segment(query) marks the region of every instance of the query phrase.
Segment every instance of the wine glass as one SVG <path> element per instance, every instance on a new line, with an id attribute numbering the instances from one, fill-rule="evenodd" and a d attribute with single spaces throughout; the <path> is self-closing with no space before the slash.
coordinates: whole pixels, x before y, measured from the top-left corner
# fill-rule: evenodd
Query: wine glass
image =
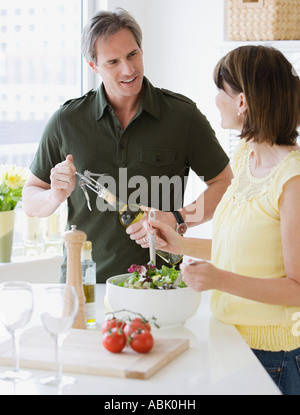
<path id="1" fill-rule="evenodd" d="M 63 376 L 62 371 L 61 353 L 62 345 L 69 332 L 75 320 L 79 307 L 77 294 L 75 289 L 73 286 L 63 285 L 53 286 L 45 288 L 45 294 L 43 304 L 44 309 L 41 315 L 42 322 L 46 330 L 55 340 L 56 361 L 58 374 L 41 379 L 41 383 L 61 387 L 73 384 L 77 380 L 73 377 L 67 376 Z"/>
<path id="2" fill-rule="evenodd" d="M 19 363 L 19 347 L 20 337 L 24 328 L 29 322 L 32 315 L 33 307 L 33 292 L 30 284 L 26 282 L 5 282 L 0 284 L 0 316 L 3 323 L 8 332 L 12 335 L 13 344 L 14 368 L 5 372 L 0 375 L 0 380 L 23 381 L 29 379 L 31 376 L 31 372 L 20 370 Z"/>

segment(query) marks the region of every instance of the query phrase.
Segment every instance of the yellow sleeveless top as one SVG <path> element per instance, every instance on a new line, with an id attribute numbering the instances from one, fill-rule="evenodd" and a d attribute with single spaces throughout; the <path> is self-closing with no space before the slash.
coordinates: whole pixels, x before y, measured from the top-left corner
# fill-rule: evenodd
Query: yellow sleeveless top
<path id="1" fill-rule="evenodd" d="M 262 178 L 255 178 L 251 173 L 249 163 L 251 149 L 243 139 L 238 147 L 233 163 L 234 179 L 222 199 L 215 212 L 213 226 L 212 263 L 218 268 L 249 277 L 262 278 L 286 278 L 282 248 L 280 225 L 279 200 L 284 184 L 293 177 L 300 174 L 300 151 L 292 151 L 266 176 Z M 300 336 L 295 334 L 293 315 L 300 312 L 300 308 L 265 304 L 242 298 L 218 291 L 213 291 L 211 297 L 211 309 L 216 318 L 226 323 L 235 325 L 245 340 L 251 348 L 262 350 L 277 351 L 282 350 L 289 351 L 300 347 Z M 299 212 L 299 206 L 295 206 L 295 212 Z"/>

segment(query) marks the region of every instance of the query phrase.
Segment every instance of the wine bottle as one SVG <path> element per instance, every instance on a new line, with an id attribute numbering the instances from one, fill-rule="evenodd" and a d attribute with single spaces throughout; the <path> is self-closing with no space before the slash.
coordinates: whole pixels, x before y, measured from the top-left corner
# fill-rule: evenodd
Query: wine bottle
<path id="1" fill-rule="evenodd" d="M 92 258 L 92 241 L 85 241 L 82 248 L 81 263 L 82 275 L 82 279 L 85 297 L 86 299 L 85 308 L 87 323 L 87 328 L 94 328 L 96 325 L 96 300 L 95 296 L 96 280 L 96 264 Z"/>
<path id="2" fill-rule="evenodd" d="M 98 192 L 98 196 L 104 199 L 108 203 L 112 206 L 118 211 L 120 223 L 126 228 L 133 224 L 138 222 L 144 215 L 144 211 L 137 205 L 132 204 L 128 205 L 123 202 L 114 195 L 106 188 L 103 186 Z M 166 262 L 170 265 L 174 265 L 178 263 L 182 259 L 182 255 L 177 255 L 167 252 L 159 250 L 156 250 L 156 254 Z"/>

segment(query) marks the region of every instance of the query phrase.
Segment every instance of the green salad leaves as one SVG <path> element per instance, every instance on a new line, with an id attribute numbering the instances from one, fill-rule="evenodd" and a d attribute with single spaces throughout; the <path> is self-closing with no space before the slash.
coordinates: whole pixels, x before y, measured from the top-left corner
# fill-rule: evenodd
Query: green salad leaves
<path id="1" fill-rule="evenodd" d="M 157 269 L 152 263 L 140 266 L 133 264 L 128 270 L 130 274 L 127 279 L 119 283 L 115 283 L 116 285 L 134 289 L 166 289 L 183 288 L 187 286 L 182 280 L 175 288 L 174 284 L 176 280 L 180 273 L 180 271 L 176 270 L 175 267 L 169 268 L 163 265 L 161 269 Z"/>

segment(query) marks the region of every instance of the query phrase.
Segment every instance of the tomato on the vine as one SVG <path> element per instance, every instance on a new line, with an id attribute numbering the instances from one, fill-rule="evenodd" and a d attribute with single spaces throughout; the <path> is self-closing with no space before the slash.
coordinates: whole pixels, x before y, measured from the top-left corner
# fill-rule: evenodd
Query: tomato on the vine
<path id="1" fill-rule="evenodd" d="M 104 347 L 109 351 L 113 353 L 120 353 L 124 348 L 126 344 L 126 340 L 127 340 L 123 330 L 119 328 L 115 327 L 111 329 L 109 329 L 104 333 L 102 341 Z"/>
<path id="2" fill-rule="evenodd" d="M 151 326 L 148 320 L 140 318 L 135 318 L 133 321 L 133 323 L 137 324 L 141 324 L 143 328 L 149 331 L 151 331 Z"/>
<path id="3" fill-rule="evenodd" d="M 130 335 L 129 340 L 130 347 L 134 350 L 139 353 L 146 353 L 150 351 L 153 347 L 154 343 L 153 337 L 150 331 L 141 329 L 140 328 L 134 332 Z"/>
<path id="4" fill-rule="evenodd" d="M 101 329 L 103 334 L 109 330 L 109 329 L 118 328 L 123 328 L 124 330 L 125 322 L 121 320 L 116 318 L 111 318 L 113 319 L 106 320 L 102 325 Z"/>
<path id="5" fill-rule="evenodd" d="M 128 322 L 124 328 L 124 332 L 127 337 L 127 338 L 132 334 L 138 330 L 140 329 L 142 330 L 151 331 L 151 327 L 148 321 L 146 320 L 142 320 L 141 318 L 137 318 L 135 319 L 129 323 Z"/>
<path id="6" fill-rule="evenodd" d="M 102 341 L 103 346 L 109 351 L 113 353 L 120 353 L 128 343 L 133 350 L 139 353 L 147 353 L 153 348 L 154 340 L 151 331 L 151 326 L 148 320 L 143 317 L 144 316 L 134 318 L 134 320 L 128 319 L 127 320 L 119 319 L 112 313 L 112 317 L 104 322 L 101 328 L 103 336 Z"/>

